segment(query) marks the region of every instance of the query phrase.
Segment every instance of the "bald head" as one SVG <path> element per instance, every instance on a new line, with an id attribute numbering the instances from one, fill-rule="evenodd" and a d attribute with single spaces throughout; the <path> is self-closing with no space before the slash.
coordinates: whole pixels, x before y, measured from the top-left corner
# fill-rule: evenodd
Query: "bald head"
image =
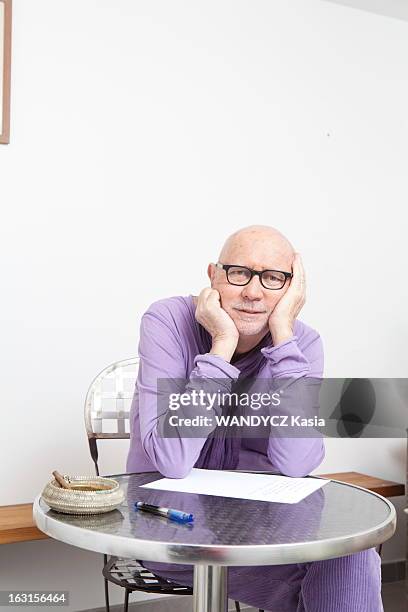
<path id="1" fill-rule="evenodd" d="M 294 248 L 286 237 L 278 229 L 265 225 L 252 225 L 238 230 L 228 237 L 220 252 L 219 261 L 223 263 L 231 263 L 239 265 L 244 265 L 258 269 L 275 268 L 289 271 L 294 255 Z M 289 266 L 289 268 L 278 268 L 278 262 L 282 262 L 285 266 Z M 248 263 L 243 263 L 236 258 L 245 258 Z M 256 259 L 257 266 L 254 264 Z M 249 259 L 252 262 L 250 266 Z M 261 268 L 257 267 L 261 264 Z"/>

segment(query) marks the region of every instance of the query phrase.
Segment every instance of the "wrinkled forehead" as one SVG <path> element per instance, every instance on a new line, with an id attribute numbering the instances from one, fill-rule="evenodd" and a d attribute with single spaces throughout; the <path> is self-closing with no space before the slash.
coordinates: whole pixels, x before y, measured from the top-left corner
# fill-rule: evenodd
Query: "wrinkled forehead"
<path id="1" fill-rule="evenodd" d="M 245 266 L 256 269 L 280 269 L 290 271 L 294 255 L 293 249 L 289 242 L 282 236 L 278 234 L 259 234 L 255 233 L 245 233 L 234 236 L 228 239 L 221 251 L 219 261 L 226 264 L 233 264 Z"/>

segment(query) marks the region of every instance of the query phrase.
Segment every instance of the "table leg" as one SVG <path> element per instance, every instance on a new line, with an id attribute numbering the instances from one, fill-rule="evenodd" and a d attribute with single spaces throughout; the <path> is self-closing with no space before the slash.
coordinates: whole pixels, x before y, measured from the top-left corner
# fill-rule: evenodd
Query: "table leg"
<path id="1" fill-rule="evenodd" d="M 193 612 L 226 612 L 228 603 L 227 582 L 227 575 L 228 569 L 226 566 L 200 565 L 195 565 L 194 569 L 193 602 Z"/>

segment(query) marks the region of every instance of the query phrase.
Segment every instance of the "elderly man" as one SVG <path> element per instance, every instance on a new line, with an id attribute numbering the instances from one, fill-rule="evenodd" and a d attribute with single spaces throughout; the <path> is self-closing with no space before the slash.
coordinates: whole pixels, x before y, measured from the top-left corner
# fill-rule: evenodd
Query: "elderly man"
<path id="1" fill-rule="evenodd" d="M 180 478 L 186 476 L 192 468 L 274 470 L 288 476 L 300 477 L 308 474 L 320 464 L 325 454 L 321 437 L 295 438 L 275 436 L 257 438 L 175 437 L 165 437 L 159 432 L 157 402 L 157 379 L 186 379 L 188 385 L 200 380 L 213 379 L 224 383 L 227 390 L 238 377 L 294 378 L 321 377 L 323 373 L 323 351 L 318 333 L 296 318 L 305 302 L 305 275 L 300 256 L 280 232 L 268 226 L 250 226 L 236 232 L 226 240 L 217 262 L 209 264 L 208 271 L 211 287 L 203 289 L 198 297 L 174 297 L 155 302 L 142 317 L 139 349 L 140 363 L 137 388 L 131 410 L 131 441 L 126 471 L 158 471 L 168 477 Z M 382 612 L 380 558 L 374 548 L 363 552 L 331 560 L 291 565 L 229 568 L 229 597 L 259 608 L 276 612 Z M 192 586 L 193 567 L 145 562 L 145 566 L 177 583 Z"/>

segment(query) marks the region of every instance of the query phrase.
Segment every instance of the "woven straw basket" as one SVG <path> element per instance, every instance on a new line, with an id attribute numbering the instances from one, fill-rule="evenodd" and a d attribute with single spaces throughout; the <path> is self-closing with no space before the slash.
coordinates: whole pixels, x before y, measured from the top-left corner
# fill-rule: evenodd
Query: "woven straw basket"
<path id="1" fill-rule="evenodd" d="M 120 487 L 118 482 L 111 478 L 80 476 L 70 476 L 64 475 L 65 479 L 72 485 L 91 485 L 104 487 L 104 489 L 93 491 L 85 491 L 65 489 L 59 486 L 55 479 L 51 480 L 45 487 L 42 493 L 42 498 L 49 507 L 59 512 L 70 514 L 82 514 L 84 515 L 105 513 L 115 509 L 124 501 L 124 493 Z"/>

